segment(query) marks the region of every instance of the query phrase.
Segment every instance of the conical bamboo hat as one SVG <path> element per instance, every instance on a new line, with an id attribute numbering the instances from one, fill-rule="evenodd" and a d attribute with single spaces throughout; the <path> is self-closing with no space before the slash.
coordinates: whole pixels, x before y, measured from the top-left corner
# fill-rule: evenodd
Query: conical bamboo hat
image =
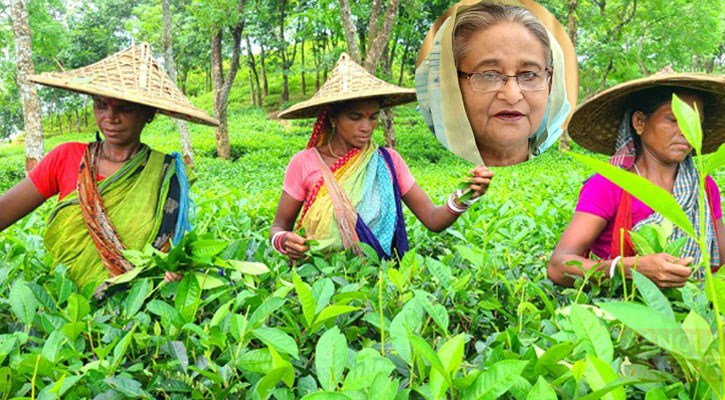
<path id="1" fill-rule="evenodd" d="M 86 94 L 103 96 L 140 104 L 156 108 L 158 112 L 173 117 L 216 127 L 220 122 L 194 106 L 178 88 L 152 56 L 151 47 L 146 43 L 141 43 L 107 57 L 91 65 L 69 71 L 49 72 L 31 76 L 30 81 L 40 84 L 74 91 Z"/>
<path id="2" fill-rule="evenodd" d="M 386 82 L 374 76 L 352 60 L 346 53 L 342 53 L 337 63 L 331 72 L 327 80 L 313 97 L 308 100 L 296 104 L 279 114 L 279 118 L 286 119 L 312 118 L 317 116 L 321 107 L 327 104 L 351 100 L 379 99 L 382 108 L 390 107 L 414 101 L 416 97 L 414 89 L 403 88 Z"/>
<path id="3" fill-rule="evenodd" d="M 707 153 L 715 151 L 725 140 L 725 78 L 720 75 L 697 73 L 673 73 L 661 72 L 650 76 L 625 82 L 598 93 L 581 104 L 575 111 L 568 128 L 569 134 L 574 141 L 589 150 L 598 153 L 612 155 L 615 151 L 615 144 L 618 133 L 618 129 L 628 104 L 638 91 L 654 87 L 663 87 L 667 86 L 704 91 L 711 94 L 715 103 L 708 108 L 714 111 L 704 113 L 702 152 Z"/>

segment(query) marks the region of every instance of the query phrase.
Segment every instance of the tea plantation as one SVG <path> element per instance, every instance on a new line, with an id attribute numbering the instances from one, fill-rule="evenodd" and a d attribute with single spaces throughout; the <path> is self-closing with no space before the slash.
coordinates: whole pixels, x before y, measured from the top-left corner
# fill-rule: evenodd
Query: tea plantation
<path id="1" fill-rule="evenodd" d="M 662 293 L 642 275 L 625 284 L 617 277 L 566 290 L 547 281 L 545 263 L 572 214 L 581 184 L 592 172 L 552 149 L 533 161 L 515 167 L 499 168 L 486 196 L 440 235 L 429 232 L 406 210 L 406 223 L 412 249 L 398 265 L 341 254 L 314 254 L 295 266 L 273 251 L 267 239 L 288 159 L 307 144 L 311 121 L 284 122 L 267 119 L 263 109 L 233 107 L 229 111 L 233 161 L 216 159 L 212 128 L 192 126 L 198 179 L 191 192 L 196 204 L 195 231 L 180 250 L 200 272 L 186 275 L 181 282 L 165 283 L 150 254 L 137 252 L 138 264 L 147 265 L 147 272 L 113 290 L 100 302 L 85 288 L 77 288 L 44 252 L 42 241 L 45 221 L 54 199 L 0 235 L 0 398 L 76 399 L 167 398 L 267 399 L 495 399 L 614 399 L 719 398 L 722 391 L 715 318 L 704 291 L 694 283 Z M 412 105 L 395 109 L 400 153 L 423 189 L 439 205 L 472 166 L 447 153 L 432 136 Z M 24 177 L 22 144 L 0 145 L 0 193 Z M 145 130 L 143 140 L 154 148 L 168 152 L 181 149 L 173 121 L 160 116 Z M 46 151 L 65 141 L 93 141 L 92 128 L 83 133 L 46 137 Z M 217 273 L 216 265 L 229 266 L 223 276 Z M 381 131 L 374 138 L 382 144 Z"/>

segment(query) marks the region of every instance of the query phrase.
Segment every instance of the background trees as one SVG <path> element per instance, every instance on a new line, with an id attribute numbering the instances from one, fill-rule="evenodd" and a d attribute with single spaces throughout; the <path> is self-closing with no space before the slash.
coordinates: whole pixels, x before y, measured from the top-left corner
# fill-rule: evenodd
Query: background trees
<path id="1" fill-rule="evenodd" d="M 420 44 L 431 24 L 456 1 L 452 0 L 245 0 L 165 0 L 173 17 L 170 26 L 173 60 L 179 87 L 203 107 L 210 98 L 207 109 L 223 122 L 217 133 L 217 153 L 225 159 L 231 155 L 224 138 L 226 114 L 230 101 L 235 103 L 232 113 L 244 107 L 263 107 L 270 117 L 291 104 L 309 97 L 323 83 L 342 50 L 348 52 L 379 78 L 412 88 L 416 56 Z M 667 65 L 679 71 L 725 72 L 725 36 L 723 3 L 718 0 L 540 0 L 568 29 L 575 42 L 581 70 L 580 100 L 622 81 L 650 74 Z M 28 7 L 28 21 L 32 35 L 33 62 L 37 71 L 75 68 L 98 60 L 135 42 L 148 41 L 160 59 L 164 56 L 162 0 L 114 0 L 66 2 L 59 0 L 26 0 Z M 23 131 L 22 105 L 16 81 L 15 45 L 10 22 L 10 0 L 0 1 L 0 139 Z M 84 126 L 88 105 L 84 98 L 67 92 L 44 88 L 38 92 L 47 134 L 56 134 Z M 388 144 L 393 145 L 396 139 L 391 125 L 383 118 Z"/>

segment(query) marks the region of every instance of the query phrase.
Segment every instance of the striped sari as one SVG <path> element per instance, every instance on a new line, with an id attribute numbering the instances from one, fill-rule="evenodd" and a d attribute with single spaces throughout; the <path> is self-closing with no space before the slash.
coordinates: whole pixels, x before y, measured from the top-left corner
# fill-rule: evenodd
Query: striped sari
<path id="1" fill-rule="evenodd" d="M 186 219 L 185 210 L 181 205 L 188 197 L 188 183 L 184 172 L 179 173 L 178 157 L 162 154 L 145 146 L 113 175 L 100 182 L 96 182 L 96 168 L 100 145 L 96 142 L 89 145 L 79 167 L 78 189 L 59 202 L 51 213 L 44 239 L 45 245 L 55 264 L 63 264 L 68 267 L 68 276 L 80 287 L 87 285 L 97 286 L 110 276 L 116 276 L 133 268 L 132 264 L 124 258 L 122 252 L 127 249 L 142 250 L 148 243 L 163 251 L 168 251 L 175 231 L 186 231 L 188 225 L 178 223 Z"/>
<path id="2" fill-rule="evenodd" d="M 330 169 L 336 183 L 349 199 L 351 222 L 354 232 L 342 232 L 338 217 L 340 207 L 330 194 L 330 189 L 323 176 L 307 196 L 297 228 L 303 227 L 308 237 L 323 242 L 321 250 L 337 251 L 347 248 L 343 235 L 351 234 L 355 241 L 360 241 L 371 246 L 382 260 L 401 256 L 409 249 L 402 210 L 401 194 L 395 169 L 390 155 L 385 149 L 370 142 L 362 148 L 352 150 L 333 165 Z"/>

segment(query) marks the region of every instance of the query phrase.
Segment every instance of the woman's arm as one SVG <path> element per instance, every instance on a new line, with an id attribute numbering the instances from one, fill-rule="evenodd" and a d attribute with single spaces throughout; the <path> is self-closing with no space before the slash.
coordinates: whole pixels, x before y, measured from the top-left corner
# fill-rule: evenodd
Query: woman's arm
<path id="1" fill-rule="evenodd" d="M 45 199 L 30 179 L 26 177 L 20 182 L 7 191 L 6 193 L 0 196 L 0 233 L 2 231 L 37 208 L 44 203 Z"/>
<path id="2" fill-rule="evenodd" d="M 607 221 L 600 217 L 592 214 L 581 212 L 575 212 L 570 224 L 563 233 L 553 252 L 547 268 L 547 276 L 555 283 L 565 286 L 572 286 L 575 280 L 569 275 L 578 276 L 584 276 L 582 269 L 586 271 L 597 266 L 608 273 L 613 260 L 591 260 L 583 256 L 605 228 Z M 693 262 L 691 258 L 680 259 L 665 253 L 660 253 L 636 257 L 624 257 L 619 260 L 618 268 L 624 268 L 626 277 L 631 277 L 631 270 L 637 265 L 636 270 L 646 276 L 660 287 L 681 287 L 686 283 L 693 269 L 686 266 Z M 581 263 L 581 269 L 577 266 L 565 265 L 571 261 L 577 261 Z"/>
<path id="3" fill-rule="evenodd" d="M 307 239 L 300 236 L 293 232 L 294 223 L 302 208 L 303 202 L 295 199 L 287 193 L 283 191 L 277 208 L 274 221 L 270 230 L 270 241 L 278 232 L 287 232 L 281 244 L 282 249 L 288 253 L 289 257 L 295 259 L 304 257 L 309 248 L 305 243 Z"/>
<path id="4" fill-rule="evenodd" d="M 416 182 L 402 198 L 402 199 L 415 216 L 421 221 L 426 228 L 434 232 L 440 232 L 451 225 L 460 215 L 450 211 L 445 204 L 441 206 L 436 207 Z M 470 188 L 474 191 L 473 198 L 477 198 L 485 194 L 494 173 L 483 166 L 479 166 L 470 172 L 475 175 L 471 180 L 471 184 Z"/>

